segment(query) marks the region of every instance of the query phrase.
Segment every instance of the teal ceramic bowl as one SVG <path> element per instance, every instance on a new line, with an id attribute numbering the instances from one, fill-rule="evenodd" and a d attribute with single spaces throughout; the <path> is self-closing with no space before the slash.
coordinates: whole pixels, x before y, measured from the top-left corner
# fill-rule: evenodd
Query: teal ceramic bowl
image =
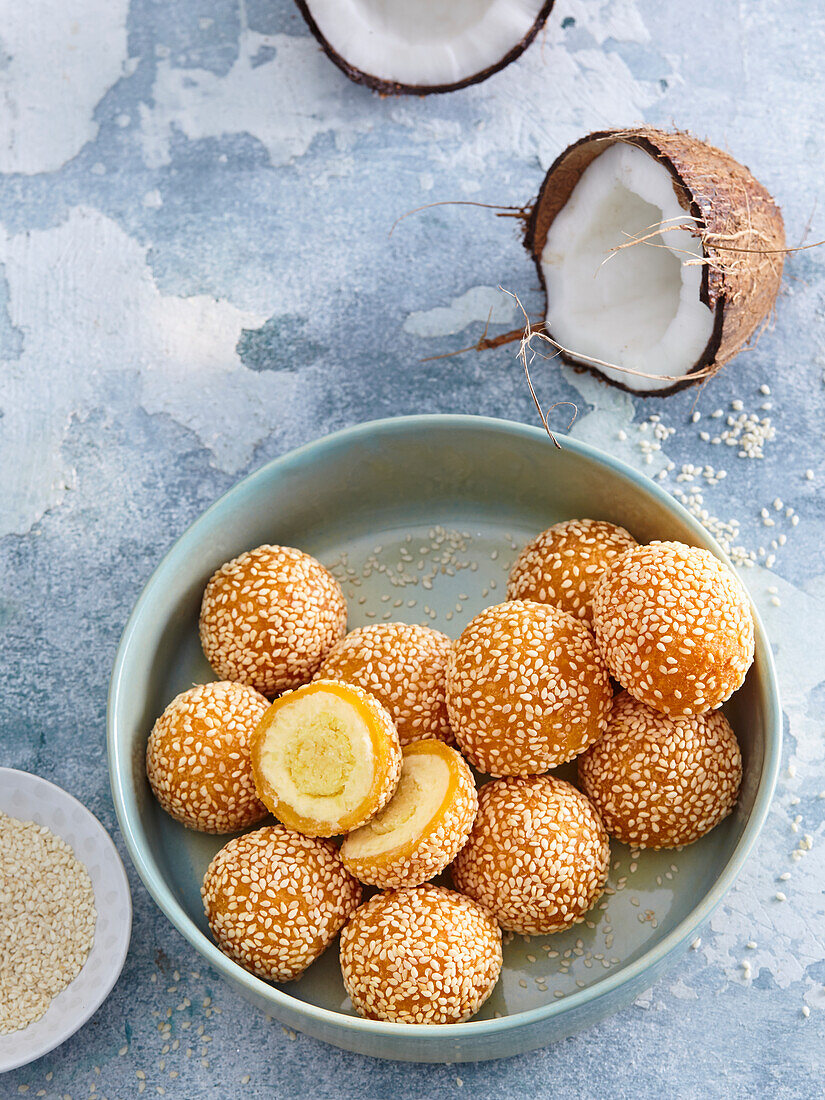
<path id="1" fill-rule="evenodd" d="M 540 430 L 509 422 L 462 416 L 422 416 L 373 422 L 329 436 L 274 461 L 241 482 L 214 505 L 180 538 L 151 577 L 126 627 L 113 669 L 108 712 L 108 746 L 114 802 L 129 852 L 144 883 L 167 918 L 215 969 L 272 1018 L 340 1047 L 373 1056 L 414 1061 L 452 1062 L 505 1057 L 553 1042 L 601 1020 L 651 985 L 681 954 L 733 883 L 763 824 L 773 792 L 781 750 L 781 715 L 769 643 L 757 620 L 755 661 L 744 685 L 726 708 L 744 751 L 744 782 L 736 811 L 707 837 L 679 852 L 643 852 L 636 857 L 614 842 L 609 894 L 585 922 L 562 934 L 507 943 L 502 978 L 478 1017 L 463 1024 L 441 1026 L 392 1024 L 358 1019 L 346 998 L 334 945 L 296 982 L 278 987 L 252 976 L 222 954 L 209 937 L 198 893 L 203 871 L 222 840 L 189 832 L 168 818 L 152 799 L 144 774 L 144 747 L 154 719 L 178 691 L 212 676 L 199 648 L 196 622 L 203 588 L 215 567 L 244 550 L 267 541 L 298 546 L 317 556 L 340 576 L 350 605 L 350 627 L 387 619 L 430 623 L 455 636 L 481 607 L 503 600 L 509 563 L 526 540 L 554 522 L 573 517 L 599 517 L 624 525 L 641 541 L 676 538 L 724 554 L 707 532 L 658 486 L 607 455 L 571 439 L 558 451 Z"/>

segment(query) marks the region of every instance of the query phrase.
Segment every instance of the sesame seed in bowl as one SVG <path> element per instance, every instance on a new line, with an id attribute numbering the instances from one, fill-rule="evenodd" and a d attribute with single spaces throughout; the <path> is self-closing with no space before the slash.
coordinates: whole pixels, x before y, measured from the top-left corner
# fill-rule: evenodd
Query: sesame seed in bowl
<path id="1" fill-rule="evenodd" d="M 90 811 L 66 791 L 34 774 L 0 767 L 0 942 L 3 946 L 0 991 L 0 1073 L 26 1065 L 62 1044 L 94 1014 L 115 985 L 126 957 L 131 933 L 131 900 L 127 876 L 111 838 Z"/>

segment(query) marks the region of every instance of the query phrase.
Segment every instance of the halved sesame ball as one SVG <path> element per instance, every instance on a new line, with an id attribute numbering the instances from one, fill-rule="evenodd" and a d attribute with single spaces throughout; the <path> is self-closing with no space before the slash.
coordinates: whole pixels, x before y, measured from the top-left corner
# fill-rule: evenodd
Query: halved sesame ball
<path id="1" fill-rule="evenodd" d="M 460 749 L 478 769 L 495 776 L 537 774 L 566 762 L 585 750 L 604 731 L 612 700 L 612 691 L 607 668 L 586 624 L 554 606 L 530 601 L 514 601 L 487 608 L 472 620 L 455 643 L 447 665 L 447 704 L 452 730 Z"/>
<path id="2" fill-rule="evenodd" d="M 423 738 L 437 738 L 448 742 L 452 740 L 445 700 L 446 665 L 452 642 L 446 635 L 429 627 L 399 623 L 385 623 L 356 628 L 333 646 L 317 673 L 318 678 L 334 679 L 359 685 L 382 702 L 394 719 L 402 746 Z"/>
<path id="3" fill-rule="evenodd" d="M 238 683 L 222 681 L 198 685 L 178 695 L 167 707 L 155 723 L 148 739 L 146 758 L 147 777 L 153 792 L 163 809 L 183 825 L 199 831 L 218 834 L 236 831 L 256 823 L 266 816 L 267 810 L 257 796 L 250 757 L 250 743 L 253 731 L 269 705 L 267 699 L 251 687 Z"/>
<path id="4" fill-rule="evenodd" d="M 721 705 L 743 682 L 754 655 L 754 625 L 748 597 L 735 574 L 709 551 L 677 542 L 655 542 L 631 549 L 615 560 L 600 579 L 593 600 L 593 623 L 597 641 L 612 674 L 631 695 L 658 711 L 673 715 L 700 714 Z"/>
<path id="5" fill-rule="evenodd" d="M 263 828 L 230 840 L 214 857 L 205 874 L 201 892 L 209 927 L 223 952 L 251 972 L 270 981 L 282 982 L 296 979 L 330 944 L 338 932 L 356 911 L 362 896 L 361 886 L 342 865 L 335 843 L 304 836 L 277 825 Z"/>
<path id="6" fill-rule="evenodd" d="M 418 885 L 441 873 L 454 858 L 469 835 L 479 805 L 472 771 L 457 751 L 437 740 L 421 740 L 404 748 L 401 776 L 395 793 L 384 809 L 362 827 L 348 834 L 342 845 L 341 854 L 345 866 L 361 881 L 384 889 Z"/>
<path id="7" fill-rule="evenodd" d="M 547 934 L 560 931 L 580 921 L 603 893 L 609 867 L 609 840 L 598 813 L 589 800 L 569 783 L 547 775 L 524 778 L 506 778 L 488 782 L 479 792 L 479 811 L 470 838 L 451 867 L 455 887 L 489 908 L 503 928 L 523 934 Z"/>
<path id="8" fill-rule="evenodd" d="M 489 911 L 466 897 L 440 887 L 427 885 L 379 893 L 360 908 L 343 930 L 340 941 L 340 958 L 345 987 L 357 1012 L 368 1019 L 430 1024 L 462 1022 L 476 1013 L 489 996 L 499 976 L 502 963 L 501 931 Z"/>
<path id="9" fill-rule="evenodd" d="M 259 797 L 278 819 L 290 828 L 310 836 L 337 836 L 357 828 L 383 809 L 396 790 L 401 770 L 401 751 L 395 726 L 388 712 L 373 696 L 356 686 L 333 681 L 317 681 L 279 697 L 263 715 L 251 741 L 252 768 Z"/>
<path id="10" fill-rule="evenodd" d="M 598 809 L 609 834 L 626 843 L 643 848 L 672 848 L 693 842 L 711 830 L 731 812 L 736 801 L 742 776 L 742 759 L 736 736 L 721 710 L 695 716 L 671 717 L 651 709 L 624 692 L 617 696 L 606 734 L 578 760 L 579 784 Z"/>
<path id="11" fill-rule="evenodd" d="M 269 697 L 309 682 L 333 644 L 346 632 L 347 610 L 344 595 L 336 579 L 312 556 L 291 547 L 263 545 L 226 563 L 212 576 L 205 590 L 200 613 L 200 637 L 205 656 L 219 677 L 247 683 Z"/>
<path id="12" fill-rule="evenodd" d="M 596 584 L 609 563 L 628 548 L 637 545 L 636 540 L 624 528 L 605 521 L 588 519 L 573 519 L 552 526 L 540 534 L 527 545 L 516 560 L 509 575 L 507 594 L 508 599 L 525 599 L 552 604 L 588 622 L 592 619 L 591 600 Z"/>

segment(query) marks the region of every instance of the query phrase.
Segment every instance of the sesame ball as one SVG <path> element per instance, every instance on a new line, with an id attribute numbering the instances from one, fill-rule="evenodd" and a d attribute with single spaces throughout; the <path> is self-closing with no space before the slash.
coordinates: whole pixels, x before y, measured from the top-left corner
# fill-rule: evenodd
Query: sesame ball
<path id="1" fill-rule="evenodd" d="M 469 766 L 454 749 L 437 740 L 421 740 L 404 748 L 401 776 L 395 793 L 384 809 L 359 829 L 349 833 L 342 844 L 341 855 L 345 866 L 361 881 L 384 889 L 421 884 L 441 873 L 454 858 L 468 838 L 478 807 L 475 782 Z"/>
<path id="2" fill-rule="evenodd" d="M 368 1019 L 429 1024 L 462 1022 L 475 1014 L 489 996 L 499 976 L 502 963 L 501 931 L 490 913 L 470 899 L 440 887 L 428 885 L 379 893 L 360 908 L 344 929 L 340 941 L 340 958 L 345 987 L 357 1012 Z"/>
<path id="3" fill-rule="evenodd" d="M 504 929 L 527 935 L 556 933 L 580 921 L 603 893 L 609 866 L 609 838 L 592 803 L 569 783 L 550 776 L 498 779 L 485 784 L 479 793 L 479 811 L 470 838 L 453 863 L 452 876 L 456 888 L 488 907 Z"/>
<path id="4" fill-rule="evenodd" d="M 232 839 L 215 855 L 205 874 L 201 892 L 208 924 L 222 952 L 253 973 L 270 981 L 283 982 L 297 978 L 329 945 L 335 936 L 355 912 L 361 900 L 361 886 L 344 868 L 333 842 L 309 838 L 276 824 Z"/>
<path id="5" fill-rule="evenodd" d="M 615 561 L 602 576 L 593 599 L 593 623 L 597 640 L 612 674 L 631 695 L 655 709 L 674 716 L 700 714 L 721 705 L 742 684 L 754 654 L 754 624 L 748 599 L 735 573 L 708 551 L 676 542 L 655 542 L 629 550 Z"/>
<path id="6" fill-rule="evenodd" d="M 266 698 L 247 685 L 224 681 L 198 685 L 178 695 L 167 707 L 155 723 L 148 740 L 146 758 L 147 777 L 155 797 L 166 812 L 189 828 L 208 833 L 227 833 L 255 824 L 266 815 L 267 809 L 257 797 L 250 758 L 250 741 L 256 725 L 269 705 Z"/>
<path id="7" fill-rule="evenodd" d="M 540 773 L 576 757 L 602 734 L 613 698 L 607 668 L 586 625 L 566 612 L 552 606 L 531 601 L 514 601 L 487 608 L 471 621 L 452 648 L 447 668 L 447 703 L 451 726 L 459 748 L 475 767 L 494 776 Z"/>
<path id="8" fill-rule="evenodd" d="M 370 625 L 353 630 L 333 646 L 316 675 L 321 678 L 339 680 L 359 685 L 379 699 L 394 718 L 402 746 L 423 738 L 437 738 L 448 742 L 452 740 L 445 700 L 445 674 L 451 640 L 441 632 L 425 626 L 396 623 Z"/>
<path id="9" fill-rule="evenodd" d="M 332 646 L 346 631 L 347 610 L 344 595 L 336 579 L 312 556 L 290 547 L 264 545 L 243 554 L 222 566 L 211 578 L 205 590 L 200 613 L 200 639 L 206 658 L 219 677 L 247 683 L 269 697 L 309 682 Z"/>
<path id="10" fill-rule="evenodd" d="M 625 692 L 617 696 L 605 736 L 578 759 L 579 784 L 598 809 L 609 833 L 623 842 L 642 848 L 671 848 L 693 842 L 711 830 L 730 813 L 736 801 L 742 774 L 741 752 L 734 733 L 723 712 L 716 710 L 703 715 L 673 717 L 654 711 Z"/>
<path id="11" fill-rule="evenodd" d="M 262 717 L 251 739 L 252 770 L 260 799 L 283 824 L 306 835 L 331 837 L 357 829 L 386 806 L 397 787 L 402 765 L 400 744 L 392 718 L 380 702 L 360 687 L 335 681 L 316 681 L 276 699 Z"/>
<path id="12" fill-rule="evenodd" d="M 573 519 L 554 525 L 540 534 L 527 545 L 516 560 L 510 572 L 507 591 L 508 599 L 523 599 L 552 604 L 588 622 L 592 619 L 591 600 L 598 579 L 612 560 L 629 548 L 636 545 L 636 540 L 623 528 L 604 521 L 588 519 Z"/>

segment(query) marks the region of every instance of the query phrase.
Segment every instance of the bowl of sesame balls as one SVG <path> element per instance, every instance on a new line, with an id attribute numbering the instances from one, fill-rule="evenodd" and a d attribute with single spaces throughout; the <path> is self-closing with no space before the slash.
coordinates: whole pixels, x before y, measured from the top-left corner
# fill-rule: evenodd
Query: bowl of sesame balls
<path id="1" fill-rule="evenodd" d="M 274 461 L 238 484 L 187 530 L 149 580 L 126 626 L 112 675 L 107 742 L 114 799 L 127 847 L 143 882 L 167 918 L 223 977 L 281 1024 L 362 1054 L 413 1061 L 452 1062 L 504 1057 L 548 1044 L 591 1025 L 629 1002 L 672 966 L 733 883 L 767 815 L 781 755 L 781 714 L 769 644 L 742 583 L 711 536 L 658 485 L 597 449 L 569 438 L 557 450 L 543 432 L 524 425 L 470 416 L 417 416 L 372 422 L 331 435 Z"/>

